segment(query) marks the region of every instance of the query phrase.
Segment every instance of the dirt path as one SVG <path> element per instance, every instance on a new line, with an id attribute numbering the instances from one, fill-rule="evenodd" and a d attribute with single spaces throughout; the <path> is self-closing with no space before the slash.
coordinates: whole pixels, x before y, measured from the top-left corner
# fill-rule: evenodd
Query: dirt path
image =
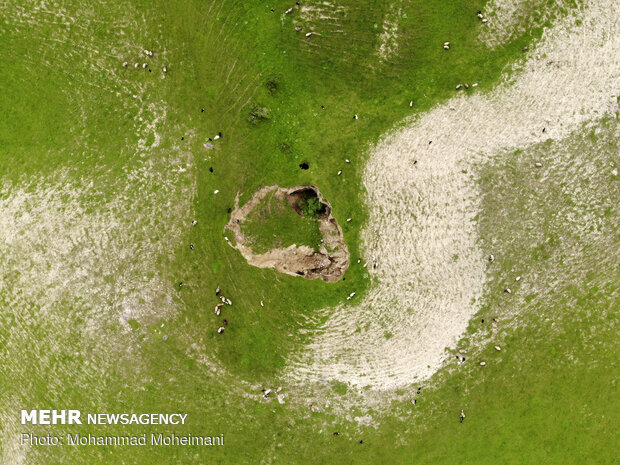
<path id="1" fill-rule="evenodd" d="M 377 258 L 379 268 L 370 271 L 378 284 L 366 297 L 351 306 L 324 309 L 328 319 L 305 352 L 290 361 L 289 378 L 303 382 L 334 379 L 382 390 L 403 386 L 429 377 L 444 363 L 446 347 L 454 347 L 477 309 L 484 283 L 487 251 L 480 250 L 477 244 L 475 217 L 479 209 L 477 188 L 471 172 L 472 162 L 487 159 L 506 150 L 513 150 L 551 138 L 562 139 L 585 122 L 618 111 L 617 97 L 620 90 L 620 4 L 613 0 L 589 1 L 578 26 L 571 17 L 545 33 L 540 45 L 531 49 L 522 70 L 513 80 L 502 84 L 488 94 L 458 95 L 412 122 L 408 128 L 388 135 L 373 151 L 364 175 L 370 218 L 363 234 L 367 259 Z"/>

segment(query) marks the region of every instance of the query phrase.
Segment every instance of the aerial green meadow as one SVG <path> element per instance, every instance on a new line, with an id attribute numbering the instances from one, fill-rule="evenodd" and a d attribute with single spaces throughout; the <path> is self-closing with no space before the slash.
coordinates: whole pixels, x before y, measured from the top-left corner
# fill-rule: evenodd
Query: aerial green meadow
<path id="1" fill-rule="evenodd" d="M 379 393 L 330 379 L 318 385 L 291 382 L 285 372 L 288 360 L 312 342 L 311 333 L 326 320 L 320 309 L 344 304 L 353 291 L 360 297 L 377 285 L 366 268 L 351 265 L 342 280 L 331 284 L 252 267 L 225 238 L 231 211 L 263 186 L 317 185 L 342 228 L 352 264 L 365 259 L 361 234 L 369 211 L 362 177 L 366 160 L 382 137 L 456 95 L 486 93 L 518 73 L 525 51 L 541 39 L 544 30 L 580 11 L 581 2 L 525 1 L 519 32 L 495 48 L 478 40 L 485 0 L 356 0 L 339 0 L 331 18 L 310 25 L 299 8 L 324 2 L 202 0 L 105 0 L 101 2 L 5 0 L 0 5 L 0 462 L 7 465 L 104 464 L 618 464 L 620 397 L 618 393 L 618 327 L 620 311 L 619 113 L 582 126 L 567 137 L 496 155 L 491 161 L 473 162 L 468 170 L 480 194 L 476 225 L 482 250 L 493 249 L 480 306 L 457 347 L 468 350 L 473 363 L 445 366 L 423 383 Z M 266 198 L 243 228 L 256 254 L 297 243 L 318 249 L 321 238 L 315 218 L 300 216 L 273 198 Z M 185 425 L 20 425 L 20 409 L 78 409 L 84 412 L 180 412 L 188 415 Z M 158 434 L 225 436 L 224 446 L 33 446 L 20 444 L 21 434 L 123 435 Z M 393 15 L 399 26 L 398 49 L 383 60 L 376 54 L 386 13 Z M 264 398 L 262 389 L 282 386 L 287 402 Z M 522 288 L 508 277 L 528 272 L 536 285 Z M 216 316 L 216 287 L 233 303 Z M 478 83 L 477 87 L 455 90 L 460 82 Z"/>

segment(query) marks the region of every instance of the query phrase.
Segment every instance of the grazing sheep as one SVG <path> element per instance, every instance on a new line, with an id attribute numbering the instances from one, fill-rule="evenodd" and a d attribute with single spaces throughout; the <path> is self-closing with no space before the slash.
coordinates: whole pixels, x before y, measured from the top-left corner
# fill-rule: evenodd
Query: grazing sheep
<path id="1" fill-rule="evenodd" d="M 143 69 L 145 69 L 149 66 L 148 65 L 147 63 L 143 63 L 142 66 Z"/>
<path id="2" fill-rule="evenodd" d="M 198 220 L 192 220 L 192 226 L 196 226 L 198 222 L 196 221 Z"/>
<path id="3" fill-rule="evenodd" d="M 219 327 L 217 331 L 219 333 L 217 334 L 222 334 L 224 332 L 225 328 L 222 326 L 220 327 Z"/>
<path id="4" fill-rule="evenodd" d="M 263 396 L 264 398 L 268 398 L 269 394 L 271 394 L 272 390 L 270 389 L 266 389 L 264 392 Z"/>
<path id="5" fill-rule="evenodd" d="M 314 404 L 310 404 L 310 406 L 309 407 L 312 412 L 318 412 L 319 410 Z"/>
<path id="6" fill-rule="evenodd" d="M 225 303 L 230 306 L 232 306 L 232 304 L 231 300 L 227 299 L 225 299 Z"/>
<path id="7" fill-rule="evenodd" d="M 480 366 L 485 366 L 486 364 L 486 362 L 482 361 L 481 363 L 480 361 Z"/>
<path id="8" fill-rule="evenodd" d="M 493 262 L 495 259 L 494 255 L 490 254 L 488 258 L 489 263 L 490 262 Z"/>
<path id="9" fill-rule="evenodd" d="M 215 190 L 214 193 L 214 194 L 218 194 L 219 192 L 219 190 Z"/>
<path id="10" fill-rule="evenodd" d="M 190 250 L 194 250 L 194 244 L 192 243 L 190 243 Z"/>
<path id="11" fill-rule="evenodd" d="M 463 86 L 463 84 L 457 84 L 456 87 L 457 90 L 462 88 Z"/>
<path id="12" fill-rule="evenodd" d="M 355 114 L 353 118 L 356 120 L 359 119 L 359 118 L 357 114 Z"/>
<path id="13" fill-rule="evenodd" d="M 488 21 L 488 19 L 487 18 L 483 18 L 482 20 L 483 21 L 481 22 L 486 24 Z"/>
<path id="14" fill-rule="evenodd" d="M 337 174 L 339 177 L 342 173 L 342 170 L 339 170 Z"/>
<path id="15" fill-rule="evenodd" d="M 505 288 L 504 291 L 505 293 L 510 294 L 512 293 L 510 292 L 512 292 L 510 288 Z"/>
<path id="16" fill-rule="evenodd" d="M 215 291 L 215 295 L 218 296 L 220 294 L 221 290 L 220 286 L 218 285 Z"/>
<path id="17" fill-rule="evenodd" d="M 221 314 L 221 310 L 220 306 L 216 306 L 214 310 L 214 312 L 216 316 L 220 316 Z"/>
<path id="18" fill-rule="evenodd" d="M 162 68 L 162 71 L 165 73 L 167 73 L 168 69 L 166 65 L 165 64 Z"/>
<path id="19" fill-rule="evenodd" d="M 289 14 L 292 13 L 293 9 L 292 7 L 288 9 L 285 11 L 285 14 Z"/>
<path id="20" fill-rule="evenodd" d="M 413 107 L 414 103 L 412 99 L 409 104 L 410 107 Z"/>
<path id="21" fill-rule="evenodd" d="M 122 66 L 125 68 L 129 67 L 128 66 L 128 61 L 127 63 L 126 61 L 122 63 Z"/>
<path id="22" fill-rule="evenodd" d="M 264 304 L 262 300 L 260 302 L 261 307 L 264 307 Z"/>
<path id="23" fill-rule="evenodd" d="M 220 296 L 220 298 L 222 303 L 226 303 L 226 298 L 224 296 Z"/>
<path id="24" fill-rule="evenodd" d="M 276 389 L 275 393 L 276 391 L 276 394 L 278 394 L 283 390 L 282 386 L 280 386 Z"/>
<path id="25" fill-rule="evenodd" d="M 138 69 L 140 65 L 138 64 L 140 63 L 135 63 L 134 66 L 135 69 Z"/>
<path id="26" fill-rule="evenodd" d="M 213 138 L 214 141 L 219 139 L 221 137 L 219 135 L 215 135 Z"/>
<path id="27" fill-rule="evenodd" d="M 501 351 L 501 347 L 497 346 L 493 347 L 496 349 L 494 350 Z"/>
<path id="28" fill-rule="evenodd" d="M 535 165 L 535 167 L 539 168 L 542 167 L 542 163 L 538 162 L 536 162 Z"/>
<path id="29" fill-rule="evenodd" d="M 465 414 L 464 410 L 461 410 L 460 415 L 460 420 L 461 424 L 463 422 L 465 418 Z"/>
<path id="30" fill-rule="evenodd" d="M 310 37 L 313 33 L 314 32 L 309 32 L 305 34 L 305 37 Z"/>
<path id="31" fill-rule="evenodd" d="M 516 281 L 520 281 L 521 277 L 522 276 L 517 276 L 515 279 Z"/>
<path id="32" fill-rule="evenodd" d="M 346 222 L 351 222 L 352 220 L 352 218 L 348 218 L 347 217 Z"/>

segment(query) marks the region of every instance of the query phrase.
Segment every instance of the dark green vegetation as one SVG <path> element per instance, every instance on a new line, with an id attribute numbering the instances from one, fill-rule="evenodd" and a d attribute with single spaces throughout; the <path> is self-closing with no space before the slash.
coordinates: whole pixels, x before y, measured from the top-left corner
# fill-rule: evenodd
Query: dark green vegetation
<path id="1" fill-rule="evenodd" d="M 401 1 L 399 52 L 383 64 L 374 55 L 387 3 L 344 0 L 348 13 L 309 40 L 294 30 L 293 17 L 281 15 L 294 2 L 160 1 L 61 3 L 62 16 L 35 11 L 35 3 L 21 2 L 0 7 L 7 22 L 0 24 L 0 170 L 3 185 L 32 181 L 31 191 L 48 179 L 89 186 L 77 203 L 95 215 L 106 201 L 122 198 L 150 216 L 146 227 L 123 209 L 114 212 L 122 219 L 108 234 L 127 234 L 137 249 L 127 260 L 137 263 L 151 251 L 145 244 L 165 243 L 169 254 L 156 258 L 157 268 L 138 271 L 164 277 L 171 290 L 160 303 L 172 302 L 176 312 L 160 316 L 158 304 L 145 321 L 132 320 L 127 334 L 114 314 L 92 339 L 73 330 L 84 325 L 92 308 L 105 313 L 128 283 L 114 281 L 125 269 L 109 271 L 110 294 L 100 302 L 89 301 L 90 290 L 54 301 L 54 314 L 39 318 L 46 296 L 11 298 L 20 274 L 3 259 L 0 301 L 0 451 L 5 463 L 18 463 L 19 452 L 7 446 L 17 433 L 15 412 L 21 408 L 76 407 L 85 412 L 186 412 L 190 423 L 168 431 L 227 435 L 225 448 L 26 448 L 24 464 L 282 463 L 287 464 L 404 463 L 613 463 L 617 438 L 617 345 L 618 179 L 608 174 L 610 162 L 617 163 L 616 122 L 604 122 L 597 133 L 511 155 L 479 170 L 484 203 L 479 221 L 484 245 L 497 256 L 481 316 L 471 324 L 471 340 L 490 338 L 479 356 L 488 366 L 439 374 L 435 390 L 424 390 L 417 405 L 393 403 L 387 413 L 375 413 L 378 428 L 357 426 L 330 412 L 311 415 L 306 405 L 262 403 L 255 385 L 268 384 L 290 353 L 305 342 L 306 315 L 370 285 L 362 269 L 350 267 L 345 280 L 331 285 L 252 268 L 221 237 L 237 192 L 244 203 L 259 186 L 316 184 L 332 203 L 354 261 L 359 256 L 359 228 L 364 219 L 359 175 L 370 143 L 402 119 L 453 95 L 455 83 L 479 81 L 477 92 L 491 87 L 508 64 L 520 59 L 522 47 L 541 33 L 537 28 L 492 51 L 476 41 L 480 25 L 475 14 L 484 1 Z M 199 225 L 185 228 L 184 238 L 167 243 L 165 220 L 154 214 L 150 200 L 174 195 L 196 182 L 192 209 L 176 218 L 186 226 L 196 216 Z M 151 73 L 122 69 L 120 63 L 144 47 L 165 53 Z M 234 303 L 223 338 L 215 333 L 222 320 L 211 312 L 218 283 Z M 161 143 L 136 131 L 136 122 L 162 116 L 152 102 L 165 104 L 166 117 L 160 128 Z M 150 428 L 83 427 L 77 432 L 107 434 L 151 432 Z M 167 183 L 178 153 L 189 154 L 186 173 Z M 518 273 L 529 284 L 507 296 L 500 291 Z M 530 166 L 542 157 L 549 182 L 540 182 Z M 566 195 L 577 185 L 589 195 L 590 204 Z M 574 164 L 553 165 L 554 154 L 569 152 Z M 222 130 L 215 150 L 207 153 L 201 144 Z M 115 352 L 101 350 L 108 336 L 117 338 Z M 70 290 L 84 279 L 76 266 L 74 281 L 62 285 Z M 225 369 L 200 362 L 213 354 Z M 456 404 L 467 410 L 467 420 L 460 426 Z M 492 334 L 488 320 L 497 314 L 500 322 Z M 336 384 L 334 398 L 352 390 Z M 447 39 L 454 45 L 448 54 L 440 46 Z M 88 241 L 91 249 L 104 248 L 105 242 Z M 160 64 L 169 65 L 167 77 L 161 80 Z M 135 168 L 149 173 L 136 181 Z M 301 161 L 309 162 L 309 170 L 298 169 Z M 594 243 L 584 234 L 597 233 Z M 48 428 L 32 428 L 43 435 Z"/>
<path id="2" fill-rule="evenodd" d="M 272 191 L 253 209 L 242 225 L 242 231 L 245 235 L 254 253 L 263 253 L 276 248 L 285 248 L 294 244 L 298 246 L 306 245 L 318 251 L 320 247 L 321 235 L 318 221 L 314 218 L 316 209 L 311 207 L 308 201 L 303 202 L 305 206 L 304 216 L 298 215 L 290 206 L 286 200 L 276 198 Z M 321 206 L 317 198 L 308 200 L 315 200 Z"/>

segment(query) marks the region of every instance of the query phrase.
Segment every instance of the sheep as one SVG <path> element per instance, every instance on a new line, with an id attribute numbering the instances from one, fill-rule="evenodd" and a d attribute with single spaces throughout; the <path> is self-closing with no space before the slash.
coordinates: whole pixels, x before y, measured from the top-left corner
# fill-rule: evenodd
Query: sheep
<path id="1" fill-rule="evenodd" d="M 342 174 L 342 170 L 339 170 L 337 174 L 337 176 L 340 176 Z"/>
<path id="2" fill-rule="evenodd" d="M 356 114 L 352 117 L 356 120 L 359 119 L 358 115 Z"/>
<path id="3" fill-rule="evenodd" d="M 485 366 L 486 364 L 486 362 L 482 361 L 480 362 L 480 366 Z"/>
<path id="4" fill-rule="evenodd" d="M 264 304 L 262 300 L 260 302 L 261 307 L 264 307 Z"/>
<path id="5" fill-rule="evenodd" d="M 194 244 L 192 243 L 190 243 L 190 250 L 194 250 Z"/>
<path id="6" fill-rule="evenodd" d="M 196 226 L 198 222 L 197 220 L 192 220 L 191 224 L 192 226 Z"/>
<path id="7" fill-rule="evenodd" d="M 216 189 L 215 191 L 214 189 L 214 194 L 218 194 L 220 191 Z"/>
<path id="8" fill-rule="evenodd" d="M 461 410 L 460 415 L 460 422 L 462 423 L 464 420 L 466 415 L 465 414 L 464 410 Z"/>
<path id="9" fill-rule="evenodd" d="M 269 394 L 271 394 L 272 390 L 270 389 L 266 389 L 264 392 L 263 396 L 264 398 L 268 398 Z"/>
<path id="10" fill-rule="evenodd" d="M 501 351 L 501 347 L 497 346 L 493 347 L 496 349 L 494 350 Z"/>
<path id="11" fill-rule="evenodd" d="M 220 327 L 219 327 L 217 331 L 219 333 L 217 334 L 222 334 L 224 332 L 225 328 L 222 326 Z"/>
<path id="12" fill-rule="evenodd" d="M 412 107 L 413 107 L 414 103 L 412 99 L 409 103 L 409 106 Z"/>
<path id="13" fill-rule="evenodd" d="M 219 285 L 216 287 L 215 294 L 217 297 L 220 294 L 221 290 L 220 286 Z"/>
<path id="14" fill-rule="evenodd" d="M 510 292 L 512 292 L 510 288 L 505 288 L 504 291 L 505 293 L 510 294 L 512 293 Z"/>
<path id="15" fill-rule="evenodd" d="M 162 68 L 162 71 L 165 73 L 167 73 L 168 69 L 166 65 L 165 64 Z"/>
<path id="16" fill-rule="evenodd" d="M 318 412 L 319 410 L 314 404 L 310 404 L 310 406 L 309 407 L 312 412 Z"/>
<path id="17" fill-rule="evenodd" d="M 128 66 L 128 62 L 126 61 L 122 63 L 122 66 L 125 68 L 129 67 Z"/>
<path id="18" fill-rule="evenodd" d="M 352 220 L 352 218 L 348 218 L 347 217 L 346 222 L 351 222 Z"/>
<path id="19" fill-rule="evenodd" d="M 289 14 L 292 13 L 293 9 L 292 7 L 288 9 L 285 11 L 285 14 Z"/>
<path id="20" fill-rule="evenodd" d="M 463 84 L 457 84 L 456 86 L 456 90 L 461 89 L 463 86 Z"/>
<path id="21" fill-rule="evenodd" d="M 140 65 L 138 64 L 140 63 L 135 63 L 134 66 L 135 69 L 138 69 Z"/>
<path id="22" fill-rule="evenodd" d="M 230 299 L 225 299 L 225 303 L 230 306 L 232 306 L 232 303 Z"/>
<path id="23" fill-rule="evenodd" d="M 482 23 L 486 24 L 488 21 L 488 19 L 487 18 L 483 18 L 482 21 Z"/>
<path id="24" fill-rule="evenodd" d="M 443 46 L 444 50 L 449 50 L 450 48 L 450 46 L 449 45 L 445 45 Z"/>
<path id="25" fill-rule="evenodd" d="M 350 160 L 349 159 L 345 159 L 346 164 L 347 163 L 350 163 Z"/>
<path id="26" fill-rule="evenodd" d="M 147 63 L 143 63 L 142 66 L 143 69 L 145 69 L 149 66 L 148 65 Z"/>
<path id="27" fill-rule="evenodd" d="M 515 281 L 520 281 L 521 277 L 522 276 L 517 276 L 515 279 Z"/>
<path id="28" fill-rule="evenodd" d="M 490 254 L 488 258 L 488 261 L 492 263 L 495 259 L 494 255 L 492 254 Z"/>
<path id="29" fill-rule="evenodd" d="M 221 137 L 219 135 L 215 135 L 213 138 L 214 141 L 219 139 Z"/>
<path id="30" fill-rule="evenodd" d="M 310 37 L 313 33 L 314 32 L 309 32 L 305 34 L 305 37 Z"/>
<path id="31" fill-rule="evenodd" d="M 542 167 L 542 163 L 540 162 L 536 162 L 535 165 L 535 167 L 539 168 Z"/>
<path id="32" fill-rule="evenodd" d="M 280 386 L 276 389 L 275 393 L 276 391 L 276 394 L 278 394 L 283 390 L 282 386 Z"/>
<path id="33" fill-rule="evenodd" d="M 224 296 L 220 296 L 220 299 L 222 303 L 226 303 L 226 298 Z"/>
<path id="34" fill-rule="evenodd" d="M 475 83 L 470 86 L 472 87 L 477 87 L 478 85 L 478 83 Z"/>
<path id="35" fill-rule="evenodd" d="M 214 312 L 216 316 L 220 316 L 221 314 L 221 309 L 219 305 L 216 305 L 214 311 Z"/>

